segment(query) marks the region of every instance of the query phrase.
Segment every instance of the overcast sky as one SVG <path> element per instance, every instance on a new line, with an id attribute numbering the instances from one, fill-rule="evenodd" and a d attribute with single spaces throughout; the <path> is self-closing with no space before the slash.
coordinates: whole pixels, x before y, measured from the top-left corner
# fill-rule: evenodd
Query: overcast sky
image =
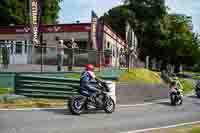
<path id="1" fill-rule="evenodd" d="M 100 16 L 104 14 L 104 12 L 106 12 L 111 8 L 120 4 L 120 0 L 75 0 L 71 1 L 67 0 L 63 0 L 63 1 L 61 4 L 61 10 L 59 15 L 60 15 L 59 19 L 60 23 L 72 23 L 77 21 L 75 20 L 80 20 L 80 22 L 90 22 L 91 9 L 92 10 L 93 10 L 98 14 L 96 15 Z M 194 31 L 200 33 L 200 0 L 166 0 L 166 5 L 172 10 L 169 12 L 179 13 L 188 15 L 192 16 L 193 20 L 194 27 Z"/>

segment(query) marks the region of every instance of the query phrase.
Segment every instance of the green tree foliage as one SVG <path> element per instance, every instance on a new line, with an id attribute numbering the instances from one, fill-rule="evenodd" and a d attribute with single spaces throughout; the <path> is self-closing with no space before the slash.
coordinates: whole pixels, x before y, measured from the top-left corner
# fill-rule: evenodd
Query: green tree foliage
<path id="1" fill-rule="evenodd" d="M 168 63 L 175 64 L 180 64 L 185 63 L 183 64 L 191 65 L 198 61 L 199 50 L 199 46 L 198 35 L 192 32 L 191 25 L 191 17 L 185 16 L 186 15 L 173 14 L 169 14 L 168 16 L 167 14 L 163 20 L 162 25 L 162 31 L 165 36 L 165 38 L 161 40 L 161 44 L 163 56 L 164 57 L 162 58 L 167 57 L 168 61 Z M 170 50 L 170 55 L 169 53 Z"/>
<path id="2" fill-rule="evenodd" d="M 116 7 L 108 11 L 108 13 L 105 13 L 103 17 L 100 18 L 106 20 L 106 23 L 112 27 L 115 31 L 121 35 L 121 37 L 125 38 L 125 32 L 126 22 L 129 17 L 127 8 L 123 6 L 119 6 L 121 7 Z"/>
<path id="3" fill-rule="evenodd" d="M 199 49 L 200 43 L 198 35 L 192 32 L 192 18 L 185 15 L 177 14 L 169 14 L 165 5 L 165 0 L 125 0 L 125 4 L 122 6 L 116 7 L 108 11 L 109 12 L 103 16 L 104 20 L 109 23 L 114 30 L 118 31 L 121 35 L 125 36 L 125 22 L 129 21 L 137 36 L 139 44 L 139 51 L 140 57 L 143 61 L 147 55 L 161 60 L 166 63 L 169 63 L 173 65 L 177 65 L 181 64 L 192 65 L 198 62 L 200 56 Z"/>
<path id="4" fill-rule="evenodd" d="M 63 0 L 39 0 L 41 1 L 42 9 L 42 20 L 43 24 L 52 24 L 57 22 L 58 16 L 58 15 L 60 8 L 59 3 Z"/>
<path id="5" fill-rule="evenodd" d="M 0 16 L 1 20 L 0 22 L 0 26 L 6 26 L 12 24 L 18 25 L 27 24 L 29 23 L 29 5 L 28 1 L 30 0 L 0 0 L 0 9 L 1 13 Z M 60 1 L 61 3 L 61 0 L 39 0 L 40 3 L 42 8 L 42 23 L 47 24 L 51 24 L 55 23 L 58 17 L 58 13 L 60 9 L 59 4 Z"/>
<path id="6" fill-rule="evenodd" d="M 152 47 L 158 47 L 159 39 L 161 35 L 160 26 L 160 19 L 164 17 L 166 13 L 166 9 L 164 4 L 164 0 L 130 0 L 128 4 L 111 9 L 111 10 L 107 12 L 109 13 L 104 15 L 105 21 L 109 23 L 114 29 L 123 35 L 125 35 L 125 22 L 129 20 L 129 22 L 133 28 L 138 38 L 139 47 L 140 51 L 141 58 L 144 59 L 146 55 L 151 55 L 155 49 L 155 48 Z"/>

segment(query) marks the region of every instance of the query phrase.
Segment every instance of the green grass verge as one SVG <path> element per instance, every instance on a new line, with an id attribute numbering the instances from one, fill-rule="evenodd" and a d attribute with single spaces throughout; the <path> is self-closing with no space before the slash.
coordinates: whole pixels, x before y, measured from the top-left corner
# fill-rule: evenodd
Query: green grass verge
<path id="1" fill-rule="evenodd" d="M 190 71 L 186 71 L 182 73 L 187 74 L 200 74 L 200 72 L 194 72 Z"/>
<path id="2" fill-rule="evenodd" d="M 166 129 L 162 129 L 150 132 L 151 133 L 200 133 L 200 125 L 198 124 L 196 125 L 190 125 L 184 126 L 173 128 Z"/>
<path id="3" fill-rule="evenodd" d="M 10 88 L 0 88 L 0 95 L 7 94 L 9 94 L 13 92 L 14 90 Z"/>
<path id="4" fill-rule="evenodd" d="M 193 76 L 192 79 L 196 80 L 200 80 L 200 76 Z"/>
<path id="5" fill-rule="evenodd" d="M 80 74 L 76 73 L 72 74 L 70 74 L 65 76 L 65 78 L 80 79 Z M 100 75 L 98 72 L 96 73 L 95 73 L 98 78 Z"/>
<path id="6" fill-rule="evenodd" d="M 200 72 L 184 72 L 184 74 L 200 74 Z M 196 80 L 200 80 L 200 76 L 193 76 L 192 79 Z"/>
<path id="7" fill-rule="evenodd" d="M 133 70 L 129 71 L 131 72 L 125 72 L 121 74 L 120 78 L 120 82 L 124 82 L 137 81 L 146 83 L 151 84 L 157 84 L 161 83 L 161 81 L 160 76 L 158 72 L 154 72 L 146 69 L 135 69 Z"/>
<path id="8" fill-rule="evenodd" d="M 66 78 L 79 79 L 80 79 L 80 74 L 74 73 L 76 74 L 70 74 L 64 77 Z"/>
<path id="9" fill-rule="evenodd" d="M 190 131 L 188 132 L 190 133 L 200 133 L 200 128 L 194 128 Z"/>
<path id="10" fill-rule="evenodd" d="M 191 92 L 194 88 L 195 87 L 193 83 L 186 79 L 179 79 L 180 83 L 182 84 L 184 93 L 186 93 Z"/>
<path id="11" fill-rule="evenodd" d="M 119 82 L 124 82 L 137 81 L 146 83 L 151 84 L 157 84 L 161 83 L 161 81 L 160 76 L 158 72 L 154 72 L 146 69 L 134 69 L 129 72 L 125 71 L 126 72 L 122 72 L 120 77 Z M 75 73 L 77 74 L 72 74 L 65 76 L 65 78 L 69 78 L 80 79 L 80 74 L 79 74 Z M 97 72 L 96 74 L 99 78 L 101 74 Z"/>
<path id="12" fill-rule="evenodd" d="M 37 99 L 26 98 L 22 99 L 12 100 L 0 101 L 0 108 L 15 108 L 13 109 L 18 108 L 45 108 L 62 107 L 66 106 L 66 100 L 61 100 L 45 99 Z"/>

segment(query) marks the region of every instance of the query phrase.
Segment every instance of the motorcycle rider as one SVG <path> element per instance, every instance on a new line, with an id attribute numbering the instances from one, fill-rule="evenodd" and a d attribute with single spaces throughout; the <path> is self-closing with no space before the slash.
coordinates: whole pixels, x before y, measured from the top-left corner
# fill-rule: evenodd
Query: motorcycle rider
<path id="1" fill-rule="evenodd" d="M 180 92 L 182 97 L 182 93 L 183 87 L 177 77 L 176 77 L 174 78 L 173 79 L 173 80 L 170 84 L 170 93 L 173 92 Z"/>
<path id="2" fill-rule="evenodd" d="M 91 82 L 97 80 L 95 75 L 94 72 L 94 66 L 92 64 L 88 64 L 85 66 L 85 70 L 81 73 L 80 82 L 80 93 L 85 96 L 89 97 L 89 100 L 93 101 L 95 100 L 96 102 L 96 98 L 97 94 L 101 92 L 100 90 L 95 87 L 94 83 Z"/>

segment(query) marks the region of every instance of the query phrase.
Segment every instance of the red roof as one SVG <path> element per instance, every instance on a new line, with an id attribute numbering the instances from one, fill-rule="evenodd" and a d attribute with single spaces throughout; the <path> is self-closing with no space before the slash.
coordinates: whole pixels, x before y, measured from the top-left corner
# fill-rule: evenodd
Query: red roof
<path id="1" fill-rule="evenodd" d="M 63 24 L 49 25 L 45 25 L 41 26 L 41 31 L 44 33 L 50 33 L 67 32 L 90 32 L 91 24 L 89 23 L 83 23 L 79 24 Z M 30 33 L 30 27 L 26 26 L 11 26 L 7 27 L 3 26 L 1 27 L 0 28 L 0 34 L 19 34 Z"/>

